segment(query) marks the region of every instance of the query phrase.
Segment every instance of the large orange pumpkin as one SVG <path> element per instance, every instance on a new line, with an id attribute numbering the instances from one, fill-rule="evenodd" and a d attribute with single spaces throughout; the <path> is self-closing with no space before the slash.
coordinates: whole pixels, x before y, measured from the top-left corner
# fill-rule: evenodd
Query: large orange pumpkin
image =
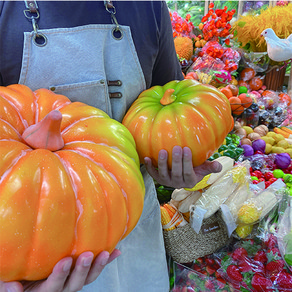
<path id="1" fill-rule="evenodd" d="M 138 98 L 129 109 L 123 120 L 123 124 L 129 129 L 135 139 L 141 163 L 146 156 L 152 158 L 153 164 L 157 166 L 158 158 L 158 154 L 161 149 L 167 150 L 169 155 L 168 164 L 170 168 L 172 161 L 171 156 L 172 148 L 177 145 L 184 147 L 187 146 L 192 150 L 193 158 L 193 165 L 198 166 L 211 156 L 214 151 L 222 144 L 226 136 L 233 129 L 233 119 L 229 102 L 225 95 L 212 86 L 202 84 L 195 80 L 187 79 L 181 81 L 172 81 L 163 86 L 155 86 L 141 93 Z"/>
<path id="2" fill-rule="evenodd" d="M 57 262 L 64 257 L 71 256 L 75 258 L 84 251 L 91 251 L 96 255 L 105 250 L 111 252 L 119 241 L 129 234 L 136 224 L 142 212 L 145 189 L 139 166 L 139 159 L 133 138 L 130 133 L 123 125 L 112 119 L 102 111 L 80 102 L 71 102 L 68 98 L 45 89 L 33 91 L 23 85 L 12 85 L 7 87 L 0 87 L 0 263 L 0 277 L 1 281 L 22 280 L 38 280 L 48 276 Z M 56 140 L 52 133 L 59 135 L 59 145 L 50 148 L 50 140 Z M 37 139 L 30 139 L 33 135 L 37 135 Z"/>

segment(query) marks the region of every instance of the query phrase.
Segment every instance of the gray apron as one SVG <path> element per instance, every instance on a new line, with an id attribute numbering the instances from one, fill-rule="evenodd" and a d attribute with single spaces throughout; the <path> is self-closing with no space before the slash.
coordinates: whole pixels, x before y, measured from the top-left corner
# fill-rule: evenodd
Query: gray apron
<path id="1" fill-rule="evenodd" d="M 19 83 L 24 84 L 34 90 L 41 88 L 48 88 L 56 93 L 65 95 L 73 101 L 80 101 L 101 109 L 115 119 L 121 121 L 126 111 L 139 94 L 146 88 L 144 77 L 133 42 L 129 26 L 119 26 L 114 17 L 115 23 L 108 25 L 101 25 L 95 24 L 69 28 L 47 29 L 39 29 L 33 20 L 33 32 L 24 32 L 24 46 L 21 72 Z M 81 291 L 124 292 L 144 291 L 149 292 L 164 292 L 169 291 L 169 284 L 163 239 L 160 218 L 160 211 L 152 178 L 147 173 L 144 167 L 141 168 L 146 188 L 146 192 L 143 213 L 137 225 L 127 238 L 119 243 L 117 247 L 123 254 L 106 267 L 96 281 L 84 287 Z M 118 36 L 112 33 L 118 29 Z"/>

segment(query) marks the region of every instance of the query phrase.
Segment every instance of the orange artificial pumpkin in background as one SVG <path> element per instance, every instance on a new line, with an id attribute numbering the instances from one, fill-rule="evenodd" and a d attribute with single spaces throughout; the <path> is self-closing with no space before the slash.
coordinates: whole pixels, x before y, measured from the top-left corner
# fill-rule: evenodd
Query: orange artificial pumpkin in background
<path id="1" fill-rule="evenodd" d="M 174 146 L 178 145 L 182 147 L 188 146 L 192 151 L 193 165 L 197 166 L 201 164 L 212 155 L 215 150 L 223 143 L 227 135 L 233 128 L 233 119 L 230 104 L 226 96 L 213 86 L 201 84 L 200 82 L 190 79 L 186 79 L 181 81 L 172 81 L 162 86 L 155 86 L 141 93 L 138 98 L 131 106 L 123 119 L 123 123 L 130 131 L 135 139 L 141 163 L 146 156 L 152 158 L 153 164 L 157 167 L 158 159 L 158 154 L 161 149 L 167 150 L 168 154 L 168 165 L 171 169 L 172 160 L 171 153 Z"/>
<path id="2" fill-rule="evenodd" d="M 45 89 L 33 91 L 23 85 L 13 85 L 6 87 L 0 87 L 0 169 L 1 174 L 0 187 L 0 281 L 23 280 L 39 280 L 47 277 L 59 260 L 67 256 L 75 258 L 84 251 L 91 251 L 96 255 L 105 250 L 112 252 L 118 242 L 129 234 L 138 221 L 142 212 L 145 188 L 139 165 L 139 159 L 133 138 L 128 130 L 120 123 L 112 119 L 102 111 L 80 102 L 71 102 L 68 98 Z"/>

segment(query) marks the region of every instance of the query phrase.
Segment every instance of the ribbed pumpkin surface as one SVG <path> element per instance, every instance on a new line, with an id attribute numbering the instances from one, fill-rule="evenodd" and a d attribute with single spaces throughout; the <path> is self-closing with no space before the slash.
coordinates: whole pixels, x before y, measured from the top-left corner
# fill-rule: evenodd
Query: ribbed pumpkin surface
<path id="1" fill-rule="evenodd" d="M 224 94 L 212 86 L 202 84 L 194 80 L 188 79 L 181 81 L 172 81 L 163 86 L 155 86 L 141 93 L 138 98 L 129 109 L 123 120 L 123 124 L 129 129 L 135 139 L 141 163 L 146 156 L 152 158 L 154 166 L 158 163 L 158 154 L 161 149 L 167 150 L 169 155 L 168 164 L 170 168 L 172 161 L 171 156 L 172 148 L 177 145 L 184 147 L 188 146 L 192 150 L 193 158 L 193 165 L 197 166 L 201 164 L 212 155 L 215 150 L 222 144 L 226 136 L 232 129 L 234 124 L 229 101 Z"/>
<path id="2" fill-rule="evenodd" d="M 0 279 L 5 281 L 16 280 L 38 280 L 48 276 L 57 262 L 64 257 L 69 256 L 77 257 L 83 251 L 92 251 L 96 256 L 103 250 L 112 251 L 120 240 L 129 234 L 136 224 L 142 212 L 145 189 L 139 166 L 139 160 L 133 137 L 123 125 L 110 118 L 102 111 L 79 102 L 71 102 L 68 98 L 45 89 L 40 89 L 33 92 L 25 85 L 12 85 L 7 87 L 0 87 L 0 260 Z M 65 144 L 63 148 L 53 152 L 46 149 L 33 149 L 23 141 L 21 134 L 30 126 L 39 122 L 53 110 L 58 110 L 62 113 L 61 134 Z"/>

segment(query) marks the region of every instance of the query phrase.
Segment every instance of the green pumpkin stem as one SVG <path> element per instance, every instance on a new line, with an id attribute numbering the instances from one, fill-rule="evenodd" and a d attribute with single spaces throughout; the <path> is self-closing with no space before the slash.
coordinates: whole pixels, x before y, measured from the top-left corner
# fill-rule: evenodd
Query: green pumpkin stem
<path id="1" fill-rule="evenodd" d="M 22 137 L 27 144 L 31 147 L 35 149 L 47 149 L 51 151 L 56 151 L 61 149 L 64 145 L 64 141 L 61 135 L 61 126 L 62 116 L 61 112 L 57 110 L 54 110 L 49 113 L 38 123 L 30 126 L 23 132 Z"/>
<path id="2" fill-rule="evenodd" d="M 167 89 L 164 93 L 163 97 L 161 98 L 160 103 L 163 105 L 167 105 L 172 103 L 176 100 L 176 96 L 173 94 L 175 90 L 173 89 Z"/>

